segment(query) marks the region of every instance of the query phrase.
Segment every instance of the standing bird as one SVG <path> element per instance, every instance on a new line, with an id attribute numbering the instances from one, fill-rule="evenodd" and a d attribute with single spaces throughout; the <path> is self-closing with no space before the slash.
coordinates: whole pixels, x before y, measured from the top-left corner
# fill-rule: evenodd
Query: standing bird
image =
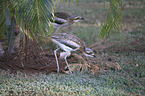
<path id="1" fill-rule="evenodd" d="M 55 26 L 53 27 L 58 29 L 56 30 L 55 34 L 61 27 L 67 27 L 65 26 L 71 27 L 69 26 L 75 22 L 81 21 L 85 19 L 81 17 L 82 16 L 76 15 L 70 16 L 70 15 L 64 12 L 55 12 L 54 15 L 54 19 L 51 20 L 51 24 Z"/>
<path id="2" fill-rule="evenodd" d="M 59 65 L 56 53 L 60 48 L 65 51 L 64 58 L 65 61 L 68 67 L 71 74 L 72 74 L 72 73 L 69 66 L 67 61 L 67 57 L 71 55 L 71 51 L 75 51 L 79 50 L 86 56 L 92 57 L 96 57 L 93 52 L 90 48 L 86 48 L 85 44 L 80 38 L 73 34 L 69 33 L 58 33 L 51 36 L 52 43 L 53 42 L 58 45 L 60 45 L 58 46 L 60 47 L 55 50 L 54 51 L 55 56 L 57 64 L 57 73 L 59 73 Z"/>

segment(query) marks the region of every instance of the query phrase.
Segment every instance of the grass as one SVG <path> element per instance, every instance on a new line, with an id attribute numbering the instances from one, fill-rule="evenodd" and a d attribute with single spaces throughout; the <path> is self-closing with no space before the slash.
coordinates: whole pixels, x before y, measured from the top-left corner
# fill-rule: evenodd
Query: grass
<path id="1" fill-rule="evenodd" d="M 115 71 L 116 72 L 110 71 L 108 71 L 108 72 L 101 75 L 92 75 L 87 72 L 81 72 L 83 73 L 77 72 L 73 73 L 73 75 L 67 75 L 61 74 L 59 75 L 55 74 L 51 74 L 47 75 L 39 73 L 40 74 L 32 74 L 17 72 L 17 74 L 12 74 L 8 71 L 2 71 L 2 69 L 0 73 L 1 75 L 0 85 L 1 84 L 0 90 L 0 94 L 4 95 L 2 96 L 9 95 L 35 95 L 39 96 L 46 95 L 57 95 L 61 96 L 61 95 L 65 96 L 72 95 L 88 95 L 92 96 L 101 95 L 110 95 L 108 96 L 117 95 L 129 95 L 132 93 L 138 93 L 142 91 L 140 90 L 145 90 L 143 89 L 145 88 L 138 84 L 138 81 L 133 81 L 135 80 L 129 77 L 131 76 L 129 76 L 123 72 Z M 132 87 L 135 86 L 137 87 Z"/>
<path id="2" fill-rule="evenodd" d="M 71 75 L 63 74 L 48 74 L 36 73 L 22 72 L 12 73 L 8 70 L 0 70 L 0 95 L 4 96 L 11 95 L 15 96 L 16 95 L 23 95 L 49 96 L 53 95 L 60 96 L 69 96 L 67 95 L 76 96 L 84 96 L 86 95 L 91 96 L 95 96 L 99 95 L 104 96 L 112 96 L 141 95 L 145 95 L 145 86 L 144 88 L 145 82 L 145 53 L 141 52 L 132 51 L 114 52 L 104 51 L 106 52 L 98 52 L 98 50 L 94 50 L 97 51 L 97 60 L 101 61 L 108 62 L 108 58 L 112 58 L 112 62 L 118 62 L 122 69 L 121 71 L 112 69 L 105 72 L 101 74 L 91 74 L 88 72 L 75 72 Z M 62 10 L 67 12 L 71 14 L 75 14 L 80 15 L 85 18 L 85 22 L 80 22 L 73 24 L 71 32 L 77 35 L 84 41 L 85 41 L 87 46 L 88 46 L 100 40 L 101 39 L 97 38 L 100 31 L 102 27 L 102 25 L 105 20 L 108 8 L 108 2 L 104 9 L 102 5 L 103 3 L 98 0 L 81 0 L 81 2 L 76 5 L 68 6 L 62 7 L 64 6 L 58 6 L 57 11 L 61 11 Z M 104 45 L 109 42 L 122 42 L 114 46 L 119 46 L 145 37 L 144 26 L 144 17 L 145 11 L 143 5 L 145 2 L 142 0 L 137 3 L 131 0 L 125 1 L 126 7 L 125 5 L 126 10 L 123 11 L 123 28 L 122 32 L 113 34 L 105 41 Z M 145 46 L 139 46 L 139 45 L 134 48 L 142 48 Z M 68 31 L 62 28 L 61 32 L 66 32 Z M 129 2 L 133 2 L 133 5 L 130 5 Z M 145 41 L 142 41 L 141 44 L 145 44 Z M 102 42 L 100 45 L 96 45 L 98 46 L 102 45 Z"/>

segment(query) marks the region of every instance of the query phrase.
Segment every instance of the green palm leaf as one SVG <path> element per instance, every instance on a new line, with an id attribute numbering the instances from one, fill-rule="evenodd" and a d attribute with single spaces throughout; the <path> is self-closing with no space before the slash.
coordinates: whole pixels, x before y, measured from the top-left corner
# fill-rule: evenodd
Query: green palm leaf
<path id="1" fill-rule="evenodd" d="M 50 15 L 53 11 L 53 8 L 51 0 L 50 1 L 48 0 L 13 0 L 11 4 L 12 4 L 13 8 L 12 7 L 11 12 L 14 8 L 15 13 L 15 17 L 18 25 L 19 25 L 20 30 L 24 32 L 26 34 L 31 38 L 33 38 L 33 34 L 34 35 L 37 37 L 38 34 L 48 34 L 52 32 L 49 32 L 48 28 L 50 27 L 49 22 L 48 16 L 52 16 Z"/>
<path id="2" fill-rule="evenodd" d="M 110 0 L 110 7 L 108 13 L 107 19 L 99 35 L 100 38 L 109 37 L 110 33 L 113 32 L 120 32 L 120 29 L 122 29 L 122 24 L 121 26 L 122 22 L 122 14 L 121 16 L 122 12 L 122 0 Z M 103 0 L 104 2 L 106 1 L 104 0 Z"/>

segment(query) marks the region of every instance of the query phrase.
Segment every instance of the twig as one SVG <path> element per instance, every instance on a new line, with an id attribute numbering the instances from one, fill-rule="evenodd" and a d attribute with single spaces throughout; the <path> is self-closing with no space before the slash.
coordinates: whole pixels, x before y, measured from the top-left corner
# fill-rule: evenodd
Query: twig
<path id="1" fill-rule="evenodd" d="M 99 41 L 98 41 L 89 46 L 88 48 L 93 47 L 99 43 L 102 42 L 106 41 L 105 40 L 101 40 Z"/>

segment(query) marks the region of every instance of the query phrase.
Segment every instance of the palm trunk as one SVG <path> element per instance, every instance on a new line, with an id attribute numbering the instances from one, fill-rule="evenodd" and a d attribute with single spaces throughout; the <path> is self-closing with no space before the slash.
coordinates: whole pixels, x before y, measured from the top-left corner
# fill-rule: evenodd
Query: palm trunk
<path id="1" fill-rule="evenodd" d="M 11 19 L 10 13 L 8 9 L 6 9 L 6 17 L 7 31 L 7 40 L 8 52 L 13 53 L 14 51 L 14 42 L 15 39 L 14 36 L 15 38 L 14 34 L 15 36 L 14 32 L 16 32 L 16 23 L 14 17 L 14 15 Z"/>

